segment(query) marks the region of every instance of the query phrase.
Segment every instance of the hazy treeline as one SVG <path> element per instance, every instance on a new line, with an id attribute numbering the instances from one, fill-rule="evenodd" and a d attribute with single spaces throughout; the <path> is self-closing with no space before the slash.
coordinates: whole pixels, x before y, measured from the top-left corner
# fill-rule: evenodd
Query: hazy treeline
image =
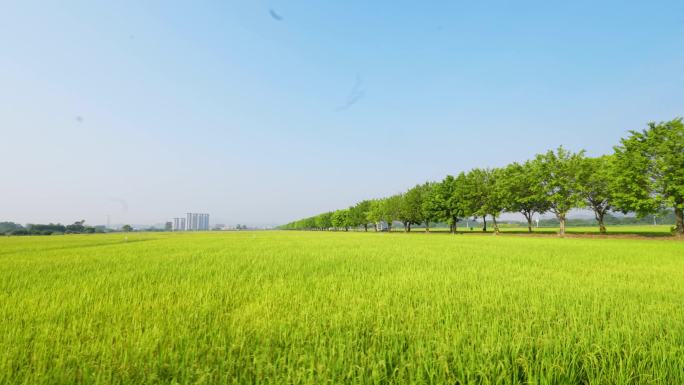
<path id="1" fill-rule="evenodd" d="M 84 220 L 68 225 L 56 224 L 52 223 L 46 224 L 29 224 L 25 226 L 12 222 L 0 222 L 0 235 L 44 235 L 67 234 L 81 234 L 104 233 L 105 229 L 104 226 L 95 226 L 95 227 L 86 225 Z"/>
<path id="2" fill-rule="evenodd" d="M 560 147 L 554 151 L 548 151 L 522 163 L 513 163 L 501 168 L 477 168 L 454 176 L 449 174 L 442 181 L 420 184 L 402 193 L 379 199 L 364 200 L 348 208 L 324 213 L 282 225 L 280 229 L 303 230 L 321 230 L 363 228 L 367 231 L 369 227 L 377 230 L 385 226 L 390 230 L 394 221 L 402 223 L 405 231 L 410 231 L 412 226 L 423 225 L 429 231 L 430 225 L 439 222 L 447 223 L 452 233 L 456 233 L 459 222 L 466 218 L 482 218 L 486 230 L 488 217 L 495 232 L 499 231 L 497 219 L 504 212 L 522 214 L 527 221 L 528 231 L 532 232 L 532 219 L 535 214 L 553 213 L 558 221 L 561 235 L 565 233 L 568 212 L 573 209 L 584 208 L 592 210 L 601 232 L 605 232 L 606 219 L 609 212 L 636 213 L 638 218 L 672 209 L 675 217 L 675 234 L 684 236 L 684 125 L 681 117 L 667 122 L 651 123 L 643 131 L 632 131 L 615 146 L 612 154 L 594 158 L 585 156 L 584 150 L 575 153 Z"/>

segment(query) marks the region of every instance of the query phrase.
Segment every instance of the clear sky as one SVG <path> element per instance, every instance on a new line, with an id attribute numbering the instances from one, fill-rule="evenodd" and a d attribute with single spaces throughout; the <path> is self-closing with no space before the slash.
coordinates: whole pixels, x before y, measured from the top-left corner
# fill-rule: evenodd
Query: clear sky
<path id="1" fill-rule="evenodd" d="M 492 167 L 523 160 L 561 144 L 572 150 L 586 149 L 589 155 L 607 153 L 628 130 L 684 114 L 684 1 L 540 1 L 536 2 L 412 1 L 26 1 L 5 2 L 0 13 L 0 150 L 2 154 L 0 219 L 21 222 L 70 222 L 85 218 L 89 224 L 117 223 L 154 224 L 190 211 L 211 213 L 213 223 L 278 224 L 331 209 L 343 208 L 362 199 L 391 195 L 415 184 L 476 167 Z"/>

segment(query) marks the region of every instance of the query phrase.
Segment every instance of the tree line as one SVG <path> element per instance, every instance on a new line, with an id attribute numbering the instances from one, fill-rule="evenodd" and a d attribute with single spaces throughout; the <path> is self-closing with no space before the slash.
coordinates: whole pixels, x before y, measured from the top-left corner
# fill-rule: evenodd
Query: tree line
<path id="1" fill-rule="evenodd" d="M 85 224 L 85 220 L 81 220 L 68 225 L 64 225 L 59 223 L 39 224 L 27 224 L 25 227 L 20 224 L 12 222 L 0 222 L 0 236 L 4 235 L 11 236 L 38 235 L 50 235 L 73 234 L 90 234 L 111 232 L 114 230 L 108 229 L 104 226 L 90 226 Z M 120 230 L 124 232 L 130 232 L 134 229 L 129 225 L 124 225 Z"/>
<path id="2" fill-rule="evenodd" d="M 12 222 L 0 222 L 0 235 L 42 235 L 65 234 L 81 234 L 102 233 L 106 229 L 96 226 L 96 227 L 85 225 L 85 220 L 81 220 L 69 225 L 56 224 L 52 223 L 46 224 L 28 224 L 25 226 Z"/>
<path id="3" fill-rule="evenodd" d="M 500 231 L 497 219 L 504 212 L 521 213 L 527 223 L 528 231 L 532 233 L 532 222 L 535 214 L 553 213 L 560 224 L 559 235 L 565 235 L 567 216 L 572 209 L 583 208 L 592 210 L 601 232 L 606 233 L 605 218 L 611 212 L 635 213 L 640 217 L 668 210 L 674 211 L 675 221 L 674 233 L 684 237 L 684 125 L 681 117 L 669 121 L 649 124 L 645 130 L 632 131 L 615 146 L 612 154 L 587 158 L 585 151 L 571 152 L 562 147 L 536 156 L 522 163 L 515 162 L 500 168 L 478 168 L 445 177 L 442 181 L 419 184 L 405 192 L 380 199 L 364 200 L 348 208 L 324 213 L 292 222 L 279 228 L 293 230 L 328 230 L 362 228 L 367 232 L 370 226 L 377 231 L 384 225 L 391 231 L 394 222 L 400 222 L 407 233 L 413 226 L 423 225 L 428 232 L 432 223 L 446 222 L 454 235 L 457 231 L 459 222 L 466 218 L 481 218 L 486 232 L 488 217 L 495 232 Z"/>

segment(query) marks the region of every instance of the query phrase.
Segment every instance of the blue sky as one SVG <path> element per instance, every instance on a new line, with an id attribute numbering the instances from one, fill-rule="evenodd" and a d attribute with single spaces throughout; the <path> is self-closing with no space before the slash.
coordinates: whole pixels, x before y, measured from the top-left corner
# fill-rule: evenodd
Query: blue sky
<path id="1" fill-rule="evenodd" d="M 0 171 L 3 183 L 0 220 L 37 222 L 86 220 L 101 225 L 109 214 L 113 223 L 154 224 L 193 210 L 212 213 L 212 223 L 276 224 L 371 198 L 397 193 L 415 184 L 476 167 L 495 167 L 522 160 L 559 145 L 593 155 L 607 153 L 628 130 L 684 114 L 684 3 L 680 1 L 468 2 L 349 1 L 339 2 L 262 1 L 136 2 L 21 1 L 4 4 L 0 20 L 0 146 L 6 164 Z"/>

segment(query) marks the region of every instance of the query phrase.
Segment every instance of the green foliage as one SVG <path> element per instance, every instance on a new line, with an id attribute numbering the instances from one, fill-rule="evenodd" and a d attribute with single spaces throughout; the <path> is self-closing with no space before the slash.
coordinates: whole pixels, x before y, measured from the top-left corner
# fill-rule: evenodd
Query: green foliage
<path id="1" fill-rule="evenodd" d="M 437 217 L 448 224 L 452 233 L 456 233 L 457 224 L 466 214 L 466 203 L 462 194 L 465 184 L 465 174 L 461 173 L 456 177 L 449 175 L 441 182 L 434 185 L 433 192 L 429 198 L 432 200 L 431 205 L 434 209 Z"/>
<path id="2" fill-rule="evenodd" d="M 422 204 L 423 222 L 426 226 L 426 230 L 429 231 L 431 223 L 435 223 L 440 221 L 439 199 L 438 195 L 437 187 L 437 183 L 428 182 L 423 185 L 423 199 Z"/>
<path id="3" fill-rule="evenodd" d="M 679 234 L 684 234 L 683 212 L 684 208 L 684 125 L 681 118 L 659 123 L 649 123 L 648 128 L 640 132 L 632 131 L 630 136 L 621 140 L 620 145 L 615 147 L 615 175 L 612 181 L 614 188 L 614 205 L 624 212 L 633 211 L 641 215 L 653 213 L 665 207 L 673 208 L 678 219 L 677 230 Z"/>
<path id="4" fill-rule="evenodd" d="M 498 227 L 496 219 L 506 207 L 506 203 L 502 183 L 502 171 L 498 169 L 480 169 L 476 168 L 465 174 L 464 184 L 463 188 L 464 212 L 466 216 L 481 217 L 486 221 L 486 216 L 490 215 L 494 222 L 495 230 L 498 231 Z"/>
<path id="5" fill-rule="evenodd" d="M 399 213 L 397 219 L 403 223 L 405 231 L 410 231 L 412 225 L 417 225 L 423 223 L 425 220 L 425 215 L 423 209 L 423 205 L 426 194 L 426 185 L 417 185 L 410 189 L 403 195 L 400 204 Z"/>
<path id="6" fill-rule="evenodd" d="M 369 209 L 366 214 L 366 217 L 368 221 L 375 224 L 375 228 L 377 231 L 379 223 L 383 220 L 383 201 L 378 199 L 370 201 Z"/>
<path id="7" fill-rule="evenodd" d="M 10 233 L 14 231 L 21 230 L 23 230 L 23 226 L 20 225 L 13 222 L 0 222 L 0 234 Z"/>
<path id="8" fill-rule="evenodd" d="M 327 230 L 333 227 L 332 220 L 332 212 L 329 212 L 321 214 L 319 216 L 315 217 L 315 227 L 321 230 Z"/>
<path id="9" fill-rule="evenodd" d="M 391 229 L 393 221 L 402 221 L 407 232 L 415 225 L 424 224 L 427 230 L 432 222 L 445 222 L 454 233 L 460 218 L 482 218 L 486 222 L 488 216 L 492 218 L 495 230 L 499 230 L 497 218 L 502 212 L 517 212 L 525 217 L 530 233 L 534 215 L 552 211 L 560 222 L 560 233 L 564 234 L 568 211 L 577 208 L 587 208 L 593 210 L 601 232 L 605 232 L 605 218 L 612 209 L 644 215 L 658 212 L 668 207 L 674 210 L 677 233 L 684 236 L 684 125 L 681 118 L 657 124 L 651 122 L 648 129 L 641 132 L 631 132 L 631 136 L 622 140 L 620 145 L 615 147 L 615 155 L 595 158 L 586 158 L 583 151 L 573 153 L 560 147 L 555 151 L 549 151 L 523 163 L 513 163 L 501 169 L 475 169 L 457 176 L 448 176 L 440 182 L 417 185 L 402 194 L 360 203 L 349 208 L 348 227 L 367 227 L 367 223 L 375 223 L 376 227 L 384 223 Z M 332 223 L 323 224 L 323 217 L 319 216 L 296 221 L 280 227 L 286 229 L 328 229 L 333 227 Z"/>
<path id="10" fill-rule="evenodd" d="M 48 224 L 28 224 L 26 228 L 12 222 L 4 222 L 0 223 L 0 234 L 17 235 L 51 235 L 68 233 L 73 234 L 91 234 L 99 231 L 94 227 L 84 225 L 84 221 L 78 221 L 73 224 L 65 226 L 60 224 L 56 224 L 52 223 Z"/>
<path id="11" fill-rule="evenodd" d="M 346 232 L 352 224 L 350 217 L 350 209 L 341 209 L 343 210 L 338 210 L 332 213 L 331 220 L 332 227 L 339 229 L 344 229 Z"/>
<path id="12" fill-rule="evenodd" d="M 121 229 L 124 232 L 129 232 L 133 231 L 133 229 L 130 225 L 126 224 L 127 225 L 123 225 Z"/>
<path id="13" fill-rule="evenodd" d="M 397 194 L 381 200 L 382 220 L 387 224 L 389 232 L 392 229 L 393 221 L 399 220 L 401 212 L 401 208 L 403 197 L 401 194 Z"/>
<path id="14" fill-rule="evenodd" d="M 581 206 L 583 199 L 582 190 L 580 177 L 584 161 L 584 152 L 574 153 L 566 150 L 561 146 L 555 151 L 549 151 L 544 154 L 538 154 L 535 159 L 533 165 L 533 172 L 541 186 L 541 188 L 548 202 L 550 211 L 554 213 L 560 222 L 560 235 L 564 234 L 565 230 L 565 221 L 568 212 L 572 209 Z"/>
<path id="15" fill-rule="evenodd" d="M 613 192 L 611 182 L 614 172 L 614 166 L 611 156 L 606 155 L 598 158 L 586 158 L 583 160 L 579 178 L 579 183 L 582 197 L 587 208 L 592 210 L 599 225 L 601 232 L 605 232 L 604 218 L 612 207 L 612 198 Z"/>
<path id="16" fill-rule="evenodd" d="M 371 205 L 371 201 L 367 200 L 364 200 L 349 208 L 349 218 L 351 227 L 356 227 L 363 226 L 366 231 L 369 221 L 367 218 Z"/>
<path id="17" fill-rule="evenodd" d="M 541 184 L 538 179 L 536 169 L 537 163 L 532 161 L 528 161 L 522 164 L 513 163 L 504 168 L 501 174 L 500 182 L 501 194 L 505 211 L 521 213 L 527 221 L 529 232 L 531 229 L 533 216 L 536 214 L 543 214 L 549 210 L 549 204 Z"/>

